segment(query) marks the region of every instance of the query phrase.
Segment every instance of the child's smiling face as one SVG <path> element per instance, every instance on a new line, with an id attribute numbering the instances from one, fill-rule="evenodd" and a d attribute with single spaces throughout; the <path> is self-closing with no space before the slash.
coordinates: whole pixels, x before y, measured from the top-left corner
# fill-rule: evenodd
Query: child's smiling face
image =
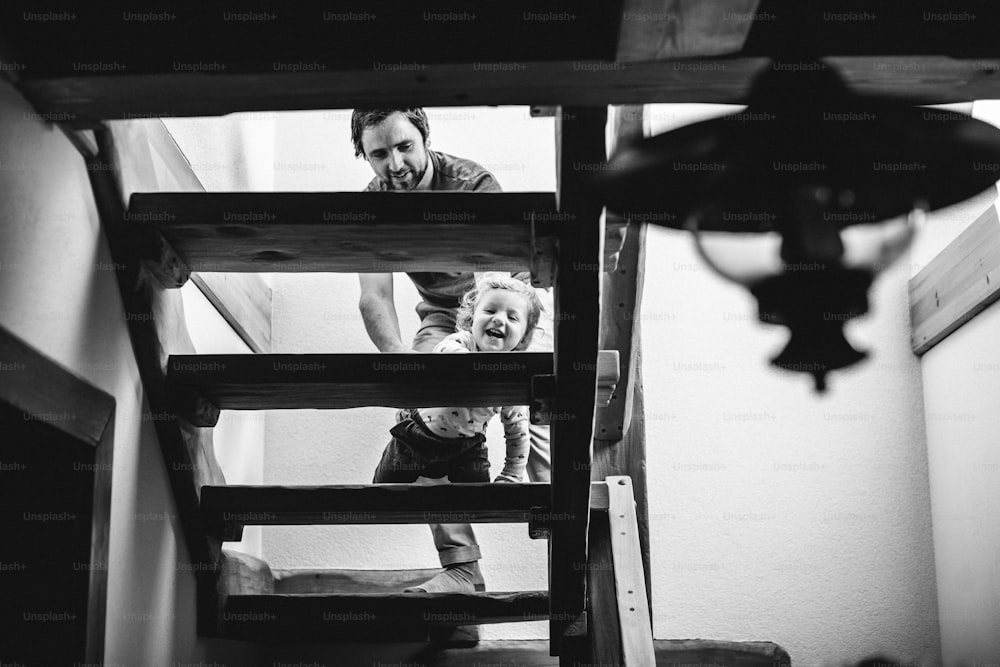
<path id="1" fill-rule="evenodd" d="M 528 305 L 526 296 L 509 290 L 494 288 L 482 293 L 474 309 L 471 333 L 478 349 L 483 351 L 506 352 L 518 346 L 526 333 L 528 316 L 527 311 Z"/>

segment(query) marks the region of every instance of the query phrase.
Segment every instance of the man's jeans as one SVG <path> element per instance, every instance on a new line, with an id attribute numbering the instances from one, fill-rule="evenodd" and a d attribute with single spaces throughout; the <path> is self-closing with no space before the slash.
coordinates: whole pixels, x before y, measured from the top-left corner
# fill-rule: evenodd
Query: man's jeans
<path id="1" fill-rule="evenodd" d="M 476 560 L 480 558 L 478 545 L 471 524 L 450 523 L 446 524 L 431 524 L 431 529 L 442 566 Z M 432 352 L 434 347 L 445 337 L 456 332 L 455 310 L 421 302 L 415 307 L 422 323 L 414 338 L 413 349 L 418 352 Z M 530 425 L 529 429 L 530 435 L 530 449 L 528 461 L 526 465 L 528 480 L 532 482 L 550 482 L 549 426 Z M 539 328 L 535 333 L 528 352 L 549 352 L 553 351 L 552 324 L 553 307 L 551 290 L 545 291 L 537 290 L 545 308 Z M 449 478 L 431 479 L 421 478 L 415 483 L 428 485 L 447 483 Z"/>

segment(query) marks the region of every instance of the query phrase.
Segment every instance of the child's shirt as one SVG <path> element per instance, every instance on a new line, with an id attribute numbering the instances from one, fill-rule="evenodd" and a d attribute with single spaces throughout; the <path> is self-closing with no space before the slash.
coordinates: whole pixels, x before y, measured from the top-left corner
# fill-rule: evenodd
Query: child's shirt
<path id="1" fill-rule="evenodd" d="M 470 437 L 480 433 L 485 434 L 488 425 L 493 416 L 500 413 L 505 435 L 506 447 L 505 464 L 500 476 L 510 481 L 519 482 L 523 480 L 529 447 L 529 406 L 511 406 L 507 407 L 444 407 L 418 408 L 419 415 L 425 426 L 434 434 L 444 438 Z M 461 331 L 446 337 L 434 348 L 433 352 L 456 353 L 465 353 L 478 351 L 470 331 Z"/>

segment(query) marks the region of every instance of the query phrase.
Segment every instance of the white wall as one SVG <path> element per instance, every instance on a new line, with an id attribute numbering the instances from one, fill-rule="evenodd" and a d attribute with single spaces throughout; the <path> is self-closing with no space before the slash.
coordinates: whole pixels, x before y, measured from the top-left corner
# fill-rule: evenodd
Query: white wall
<path id="1" fill-rule="evenodd" d="M 105 663 L 138 667 L 225 658 L 236 664 L 253 664 L 251 646 L 196 638 L 194 608 L 195 584 L 164 465 L 130 345 L 111 257 L 101 232 L 84 161 L 58 128 L 43 122 L 8 84 L 0 84 L 0 287 L 0 324 L 116 399 L 116 410 Z"/>
<path id="2" fill-rule="evenodd" d="M 921 357 L 924 388 L 937 581 L 943 657 L 946 665 L 986 665 L 1000 662 L 1000 520 L 1000 461 L 998 399 L 1000 395 L 1000 306 L 993 304 Z M 978 197 L 935 216 L 914 251 L 928 262 L 990 206 L 995 206 L 996 188 L 992 188 Z M 1000 120 L 1000 101 L 976 102 L 972 114 L 995 124 Z"/>
<path id="3" fill-rule="evenodd" d="M 815 396 L 810 377 L 771 369 L 767 360 L 783 347 L 788 330 L 757 323 L 755 301 L 744 290 L 713 275 L 695 255 L 688 234 L 653 229 L 649 233 L 642 321 L 655 637 L 665 638 L 707 637 L 734 640 L 770 640 L 781 644 L 799 665 L 843 664 L 877 652 L 929 666 L 940 663 L 926 455 L 919 362 L 909 351 L 907 259 L 878 278 L 871 295 L 871 313 L 846 329 L 849 339 L 872 354 L 867 363 L 830 375 L 828 395 Z M 718 112 L 696 105 L 652 107 L 653 133 Z"/>

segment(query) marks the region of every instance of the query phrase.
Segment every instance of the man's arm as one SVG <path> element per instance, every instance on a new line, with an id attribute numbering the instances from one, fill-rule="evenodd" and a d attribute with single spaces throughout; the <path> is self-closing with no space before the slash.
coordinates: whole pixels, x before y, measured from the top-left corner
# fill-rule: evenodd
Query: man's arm
<path id="1" fill-rule="evenodd" d="M 395 308 L 393 292 L 393 274 L 359 274 L 361 292 L 359 307 L 369 337 L 380 351 L 386 353 L 412 353 L 412 349 L 402 343 L 397 313 Z"/>

